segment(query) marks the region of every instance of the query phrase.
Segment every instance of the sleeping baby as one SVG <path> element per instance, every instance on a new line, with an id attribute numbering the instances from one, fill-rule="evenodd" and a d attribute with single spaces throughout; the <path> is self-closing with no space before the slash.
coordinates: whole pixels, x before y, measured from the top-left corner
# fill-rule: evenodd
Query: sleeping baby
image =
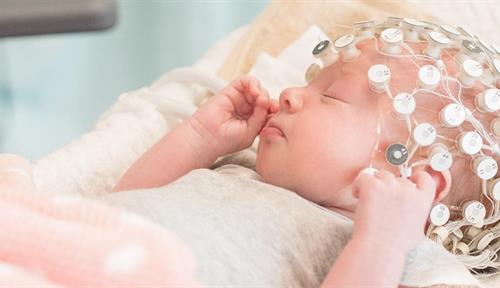
<path id="1" fill-rule="evenodd" d="M 411 41 L 411 37 L 397 29 L 385 29 L 380 40 L 373 36 L 355 38 L 351 33 L 333 42 L 323 41 L 312 52 L 321 59 L 324 67 L 310 66 L 307 86 L 288 88 L 281 92 L 278 103 L 270 100 L 268 93 L 255 77 L 245 76 L 236 79 L 202 106 L 196 113 L 173 129 L 136 161 L 122 177 L 114 190 L 124 192 L 109 194 L 106 201 L 118 203 L 160 221 L 166 217 L 182 217 L 170 211 L 161 216 L 153 215 L 153 203 L 173 198 L 178 201 L 162 210 L 174 209 L 179 213 L 194 213 L 212 224 L 203 228 L 191 222 L 170 220 L 170 227 L 195 225 L 200 240 L 222 231 L 226 225 L 241 230 L 248 229 L 244 223 L 282 217 L 297 219 L 296 215 L 305 212 L 296 210 L 280 211 L 280 199 L 299 195 L 301 200 L 313 203 L 317 222 L 330 221 L 320 217 L 321 212 L 343 220 L 346 227 L 353 224 L 351 237 L 340 239 L 345 245 L 339 254 L 329 251 L 332 266 L 327 269 L 316 267 L 324 287 L 368 285 L 375 287 L 395 287 L 400 283 L 408 253 L 426 238 L 426 229 L 443 225 L 444 203 L 452 207 L 463 207 L 464 201 L 474 199 L 478 182 L 472 178 L 491 179 L 476 171 L 496 175 L 496 161 L 493 168 L 482 162 L 489 153 L 470 152 L 474 143 L 465 142 L 463 133 L 478 127 L 477 123 L 489 123 L 494 117 L 475 109 L 463 117 L 474 120 L 457 123 L 461 111 L 443 112 L 444 105 L 460 103 L 466 107 L 474 106 L 475 97 L 491 85 L 462 76 L 466 59 L 459 59 L 460 48 L 436 52 L 427 46 L 433 41 L 450 41 L 445 35 L 434 31 L 425 43 Z M 264 225 L 240 238 L 231 231 L 225 231 L 232 241 L 216 235 L 210 244 L 197 244 L 215 251 L 205 257 L 220 257 L 229 241 L 240 249 L 252 251 L 253 247 L 242 247 L 242 243 L 272 241 L 285 220 L 279 219 L 270 226 Z M 248 148 L 259 135 L 255 170 L 232 164 L 209 170 L 218 158 Z M 305 265 L 315 265 L 303 259 L 304 255 L 322 258 L 323 250 L 313 247 L 319 243 L 325 245 L 326 239 L 315 239 L 314 230 L 309 230 L 310 244 L 307 253 L 294 255 Z M 251 197 L 263 197 L 266 191 L 283 193 L 268 204 L 263 204 Z M 144 200 L 146 188 L 165 187 L 164 191 L 154 193 L 154 200 Z M 246 191 L 248 199 L 233 207 L 235 191 Z M 242 211 L 258 210 L 257 204 L 270 207 L 257 217 Z M 427 234 L 443 242 L 448 235 L 441 230 Z M 199 185 L 190 186 L 183 182 L 187 176 L 199 180 Z M 262 265 L 273 271 L 278 269 L 261 257 Z M 278 240 L 286 242 L 285 238 L 295 239 L 296 235 L 280 236 Z M 197 204 L 181 199 L 181 192 L 190 200 L 201 202 Z M 231 283 L 253 283 L 240 278 Z M 232 217 L 246 221 L 231 224 Z M 217 269 L 201 268 L 215 275 Z M 440 213 L 430 209 L 440 204 Z M 221 218 L 213 215 L 214 211 L 221 211 Z M 204 195 L 217 198 L 215 203 Z M 256 272 L 247 266 L 249 275 Z M 339 53 L 330 50 L 334 44 Z M 297 285 L 304 287 L 310 285 L 305 282 Z M 472 213 L 481 214 L 479 207 Z M 456 147 L 448 141 L 458 141 Z M 340 225 L 329 227 L 335 231 Z M 331 243 L 332 250 L 339 244 Z M 241 179 L 228 181 L 228 177 Z M 239 259 L 229 257 L 229 262 Z M 484 101 L 476 105 L 484 107 Z"/>

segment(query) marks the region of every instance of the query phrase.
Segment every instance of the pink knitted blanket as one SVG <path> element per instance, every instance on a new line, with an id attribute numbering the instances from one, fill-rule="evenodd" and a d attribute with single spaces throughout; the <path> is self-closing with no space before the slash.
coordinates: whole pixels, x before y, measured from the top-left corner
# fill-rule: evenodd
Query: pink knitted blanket
<path id="1" fill-rule="evenodd" d="M 197 286 L 194 278 L 195 262 L 186 245 L 166 230 L 134 214 L 77 196 L 62 195 L 54 195 L 35 190 L 30 175 L 29 163 L 20 157 L 0 154 L 0 287 L 170 287 L 174 286 L 191 287 Z"/>

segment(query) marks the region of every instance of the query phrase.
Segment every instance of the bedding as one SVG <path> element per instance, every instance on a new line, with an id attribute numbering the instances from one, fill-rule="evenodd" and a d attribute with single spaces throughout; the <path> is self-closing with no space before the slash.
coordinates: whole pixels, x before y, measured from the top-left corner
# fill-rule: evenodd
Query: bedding
<path id="1" fill-rule="evenodd" d="M 37 190 L 57 195 L 80 195 L 88 197 L 117 197 L 109 193 L 121 174 L 131 165 L 133 161 L 170 129 L 195 111 L 199 105 L 212 94 L 200 85 L 173 82 L 166 77 L 161 77 L 153 84 L 134 91 L 122 94 L 114 105 L 100 117 L 93 129 L 64 147 L 37 160 L 33 165 L 33 177 Z M 323 8 L 303 2 L 275 1 L 248 26 L 236 30 L 213 47 L 192 67 L 212 75 L 217 73 L 227 81 L 238 75 L 249 73 L 264 79 L 272 97 L 276 98 L 281 88 L 290 85 L 299 85 L 304 82 L 299 62 L 291 61 L 299 53 L 310 54 L 310 49 L 302 47 L 300 38 L 295 46 L 288 46 L 306 31 L 313 33 L 324 30 L 328 36 L 346 29 L 342 25 L 356 21 L 370 19 L 372 15 L 407 15 L 411 11 L 411 17 L 436 21 L 437 15 L 424 10 L 423 4 L 413 3 L 357 1 L 341 2 L 322 2 Z M 412 266 L 419 272 L 405 271 L 406 283 L 418 286 L 445 283 L 452 285 L 478 285 L 450 259 L 449 265 L 459 270 L 450 270 L 441 277 L 432 273 L 438 271 L 432 261 L 440 252 L 433 251 L 437 246 L 426 243 L 415 255 L 413 263 L 421 263 L 418 259 L 427 259 L 429 265 Z M 484 5 L 470 10 L 470 3 L 436 3 L 437 7 L 445 8 L 453 5 L 460 15 L 473 15 L 480 10 L 484 17 L 479 21 L 473 22 L 474 17 L 462 17 L 482 37 L 499 24 L 495 12 Z M 223 167 L 228 172 L 226 164 L 237 164 L 242 161 L 249 162 L 250 169 L 255 156 L 255 144 L 249 149 L 220 159 L 212 168 Z M 147 215 L 149 220 L 165 226 L 166 216 L 154 216 L 163 213 L 160 207 L 154 206 L 146 212 L 135 211 Z M 137 204 L 147 200 L 138 195 L 159 195 L 161 188 L 148 191 L 134 192 Z M 495 283 L 491 280 L 487 287 L 500 287 L 500 282 Z M 286 21 L 286 15 L 294 18 L 293 24 Z M 285 76 L 277 77 L 267 77 L 265 73 Z M 492 42 L 499 43 L 498 39 L 485 37 Z M 422 279 L 423 274 L 436 276 Z M 134 203 L 126 208 L 134 211 Z M 291 257 L 285 253 L 278 257 Z M 451 24 L 457 23 L 453 21 L 445 21 Z M 450 271 L 462 271 L 457 274 Z M 282 269 L 293 269 L 287 266 Z"/>
<path id="2" fill-rule="evenodd" d="M 214 169 L 197 169 L 161 188 L 134 190 L 95 196 L 99 201 L 137 213 L 175 233 L 192 249 L 196 262 L 196 279 L 208 287 L 319 287 L 340 252 L 350 238 L 352 231 L 352 220 L 332 211 L 324 209 L 288 190 L 262 182 L 255 171 L 245 166 L 252 167 L 253 163 L 244 158 L 232 158 L 233 164 L 226 164 Z M 481 286 L 479 281 L 469 273 L 465 267 L 443 248 L 427 239 L 408 254 L 404 274 L 401 279 L 401 286 L 418 287 L 440 284 Z"/>
<path id="3" fill-rule="evenodd" d="M 17 156 L 2 154 L 0 158 L 0 209 L 2 217 L 0 224 L 0 287 L 119 287 L 169 286 L 184 285 L 194 287 L 198 285 L 194 278 L 194 259 L 189 248 L 172 233 L 135 214 L 75 195 L 55 195 L 35 190 L 31 177 L 31 170 L 28 162 Z"/>

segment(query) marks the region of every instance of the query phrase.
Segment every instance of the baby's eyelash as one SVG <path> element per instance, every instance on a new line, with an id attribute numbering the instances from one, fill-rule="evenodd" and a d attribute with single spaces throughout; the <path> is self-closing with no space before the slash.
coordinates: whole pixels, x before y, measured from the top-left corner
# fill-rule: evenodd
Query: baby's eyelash
<path id="1" fill-rule="evenodd" d="M 330 91 L 326 91 L 322 93 L 321 94 L 321 95 L 327 98 L 335 99 L 338 100 L 338 98 L 334 97 L 334 93 L 328 92 Z"/>

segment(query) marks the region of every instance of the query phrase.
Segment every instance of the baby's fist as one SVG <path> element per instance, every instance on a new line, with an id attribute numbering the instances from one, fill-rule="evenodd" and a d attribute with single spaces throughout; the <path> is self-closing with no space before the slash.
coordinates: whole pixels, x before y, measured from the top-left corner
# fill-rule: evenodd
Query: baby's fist
<path id="1" fill-rule="evenodd" d="M 424 228 L 434 197 L 436 189 L 435 182 L 427 172 L 417 171 L 408 179 L 397 177 L 388 171 L 380 170 L 373 175 L 365 174 L 360 174 L 353 183 L 353 196 L 359 199 L 355 213 L 353 238 L 358 238 L 363 241 L 368 241 L 383 245 L 390 245 L 394 248 L 401 249 L 407 252 L 424 239 Z"/>
<path id="2" fill-rule="evenodd" d="M 249 76 L 243 76 L 234 80 L 218 94 L 214 96 L 194 114 L 192 120 L 197 123 L 196 127 L 201 127 L 198 132 L 205 139 L 216 149 L 215 153 L 220 156 L 241 150 L 251 145 L 265 123 L 269 111 L 272 105 L 267 91 L 261 87 L 260 83 L 255 77 Z"/>

